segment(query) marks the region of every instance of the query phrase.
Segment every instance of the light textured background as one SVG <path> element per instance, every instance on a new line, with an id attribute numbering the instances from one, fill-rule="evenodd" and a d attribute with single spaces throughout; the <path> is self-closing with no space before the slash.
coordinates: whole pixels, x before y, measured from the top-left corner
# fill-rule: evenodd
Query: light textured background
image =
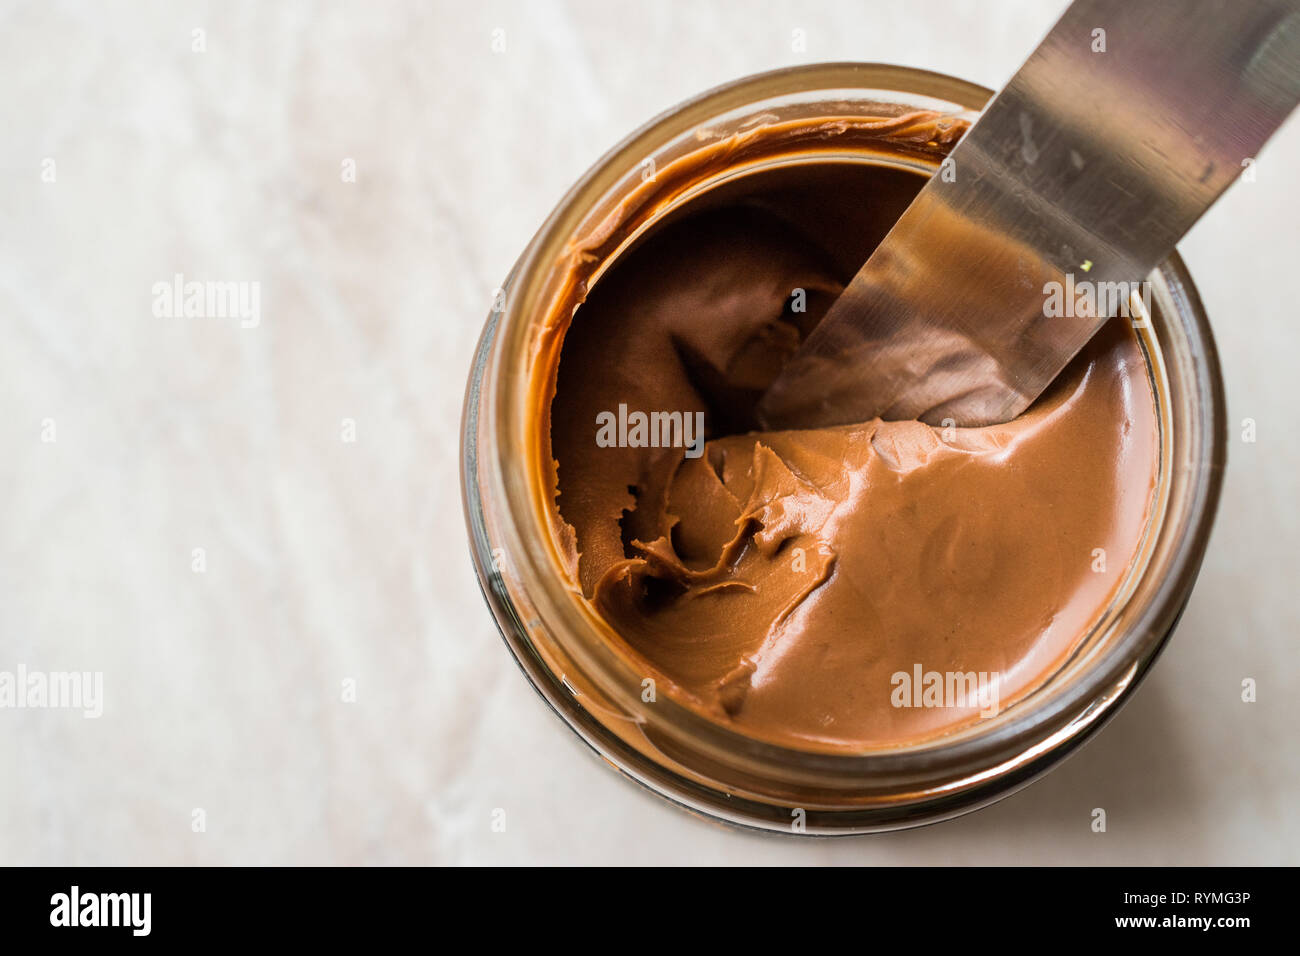
<path id="1" fill-rule="evenodd" d="M 1296 378 L 1300 120 L 1293 120 L 1260 158 L 1256 183 L 1239 183 L 1181 245 L 1219 333 L 1234 431 L 1222 509 L 1201 580 L 1175 639 L 1136 698 L 1093 743 L 1042 782 L 984 812 L 922 831 L 815 843 L 733 832 L 690 817 L 623 781 L 584 749 L 529 689 L 501 644 L 470 569 L 457 478 L 459 408 L 472 350 L 495 288 L 561 193 L 606 149 L 653 114 L 716 83 L 797 61 L 860 59 L 927 67 L 999 87 L 1053 22 L 1058 2 L 554 2 L 461 4 L 5 3 L 0 14 L 0 323 L 0 495 L 0 668 L 103 670 L 107 711 L 97 722 L 66 711 L 0 710 L 0 863 L 726 862 L 841 863 L 1300 863 L 1296 563 Z M 151 286 L 181 271 L 190 278 L 258 280 L 263 323 L 153 317 Z M 1090 833 L 1090 809 L 1107 808 L 1109 833 Z M 1240 703 L 1242 678 L 1259 680 L 1259 703 Z M 1256 444 L 1239 440 L 1241 418 L 1258 420 Z M 340 442 L 340 419 L 357 420 L 357 442 Z M 207 574 L 190 571 L 194 547 L 207 549 Z M 207 832 L 191 832 L 191 809 L 207 811 Z M 357 680 L 357 703 L 339 702 L 346 678 Z M 806 30 L 807 54 L 791 52 L 793 29 Z M 357 183 L 341 182 L 343 159 L 356 159 Z M 507 810 L 506 833 L 490 832 L 490 814 Z M 57 442 L 40 441 L 42 420 L 56 420 Z M 191 52 L 193 28 L 206 30 L 206 53 Z M 57 182 L 41 182 L 44 159 L 56 161 Z M 495 28 L 505 30 L 505 52 L 490 49 Z"/>

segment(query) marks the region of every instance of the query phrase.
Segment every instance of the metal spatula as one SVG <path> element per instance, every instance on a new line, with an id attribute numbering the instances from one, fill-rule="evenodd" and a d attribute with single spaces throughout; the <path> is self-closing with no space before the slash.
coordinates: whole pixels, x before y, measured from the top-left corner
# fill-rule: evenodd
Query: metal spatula
<path id="1" fill-rule="evenodd" d="M 1028 407 L 1113 312 L 1126 310 L 1147 275 L 1245 168 L 1300 100 L 1300 1 L 1284 0 L 1077 0 L 954 149 L 940 174 L 933 176 L 763 397 L 759 419 L 770 428 L 831 425 L 880 417 L 977 426 L 1010 420 Z"/>

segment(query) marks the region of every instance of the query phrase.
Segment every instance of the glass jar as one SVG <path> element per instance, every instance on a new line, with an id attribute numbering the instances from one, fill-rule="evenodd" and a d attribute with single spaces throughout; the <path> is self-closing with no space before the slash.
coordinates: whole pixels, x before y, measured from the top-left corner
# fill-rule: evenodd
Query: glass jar
<path id="1" fill-rule="evenodd" d="M 991 91 L 943 75 L 906 68 L 866 64 L 817 64 L 759 74 L 705 93 L 654 119 L 604 156 L 562 199 L 520 258 L 494 303 L 471 369 L 463 421 L 462 482 L 473 557 L 485 596 L 508 646 L 529 681 L 562 719 L 614 768 L 660 795 L 698 813 L 740 825 L 795 833 L 844 834 L 909 827 L 953 817 L 1005 797 L 1050 769 L 1111 717 L 1147 671 L 1178 621 L 1200 566 L 1218 500 L 1226 452 L 1226 416 L 1216 351 L 1204 311 L 1182 261 L 1175 253 L 1151 274 L 1152 316 L 1138 331 L 1148 362 L 1160 428 L 1160 461 L 1153 516 L 1140 554 L 1116 600 L 1064 665 L 1042 686 L 995 717 L 939 739 L 890 750 L 831 754 L 781 747 L 739 734 L 667 698 L 643 699 L 643 678 L 616 649 L 614 634 L 566 573 L 549 511 L 549 488 L 540 461 L 554 356 L 579 296 L 626 247 L 667 214 L 691 202 L 747 165 L 774 161 L 769 157 L 744 155 L 745 132 L 758 126 L 825 117 L 817 134 L 798 146 L 803 157 L 844 152 L 850 135 L 854 156 L 868 162 L 873 120 L 924 110 L 950 117 L 957 131 L 986 104 Z M 918 140 L 899 151 L 896 131 L 889 162 L 933 172 L 946 146 Z M 714 172 L 678 180 L 673 161 L 712 143 L 723 143 Z"/>

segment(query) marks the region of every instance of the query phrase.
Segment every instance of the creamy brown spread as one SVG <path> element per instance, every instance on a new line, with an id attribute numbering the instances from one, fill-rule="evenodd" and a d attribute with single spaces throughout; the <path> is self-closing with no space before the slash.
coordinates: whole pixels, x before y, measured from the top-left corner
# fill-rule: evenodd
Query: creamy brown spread
<path id="1" fill-rule="evenodd" d="M 550 453 L 555 463 L 555 522 L 571 553 L 575 584 L 618 634 L 627 652 L 663 692 L 717 721 L 760 739 L 817 749 L 903 746 L 971 723 L 987 710 L 988 698 L 923 707 L 919 688 L 899 706 L 899 674 L 996 674 L 1000 709 L 1042 685 L 1106 611 L 1135 561 L 1150 515 L 1159 464 L 1156 413 L 1144 354 L 1127 322 L 1113 319 L 1030 411 L 1008 424 L 980 428 L 932 427 L 913 421 L 869 421 L 841 427 L 773 432 L 754 431 L 754 403 L 924 181 L 916 172 L 830 158 L 743 177 L 691 203 L 622 255 L 591 289 L 564 332 L 550 409 Z M 682 448 L 667 415 L 703 413 L 706 445 Z M 661 413 L 652 429 L 637 431 L 634 412 Z"/>

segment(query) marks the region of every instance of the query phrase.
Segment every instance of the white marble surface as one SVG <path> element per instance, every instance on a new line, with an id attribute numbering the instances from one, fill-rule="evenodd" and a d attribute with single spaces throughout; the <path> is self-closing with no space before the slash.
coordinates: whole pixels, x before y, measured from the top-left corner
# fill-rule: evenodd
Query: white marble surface
<path id="1" fill-rule="evenodd" d="M 5 3 L 0 11 L 0 142 L 0 377 L 3 387 L 0 547 L 0 668 L 103 671 L 104 715 L 95 721 L 66 710 L 0 710 L 0 863 L 750 862 L 755 863 L 1300 863 L 1296 563 L 1298 549 L 1296 388 L 1300 333 L 1290 282 L 1300 253 L 1300 120 L 1294 120 L 1260 158 L 1256 183 L 1238 183 L 1182 245 L 1219 334 L 1232 420 L 1257 419 L 1258 442 L 1234 440 L 1221 513 L 1201 580 L 1175 639 L 1136 698 L 1091 745 L 1042 782 L 982 813 L 920 831 L 835 842 L 740 834 L 687 816 L 620 779 L 580 745 L 527 687 L 500 642 L 470 570 L 457 479 L 458 420 L 465 374 L 493 290 L 563 190 L 609 146 L 653 114 L 715 83 L 800 60 L 898 61 L 1000 86 L 1057 15 L 1059 2 L 559 2 L 459 4 Z M 154 316 L 151 286 L 174 275 L 260 282 L 262 322 Z M 1259 680 L 1258 703 L 1239 702 L 1242 677 Z M 1089 811 L 1108 808 L 1109 832 L 1091 833 Z M 341 442 L 341 419 L 356 420 L 356 442 Z M 791 52 L 793 29 L 806 30 L 807 53 Z M 506 809 L 506 832 L 490 831 L 493 809 Z M 340 701 L 343 680 L 356 680 L 357 702 Z M 202 547 L 207 573 L 192 571 L 192 549 Z M 192 832 L 193 809 L 206 811 L 206 831 Z M 356 183 L 340 178 L 346 158 L 356 160 Z M 206 51 L 192 51 L 194 28 L 205 30 Z M 493 30 L 505 30 L 506 50 L 492 52 Z"/>

